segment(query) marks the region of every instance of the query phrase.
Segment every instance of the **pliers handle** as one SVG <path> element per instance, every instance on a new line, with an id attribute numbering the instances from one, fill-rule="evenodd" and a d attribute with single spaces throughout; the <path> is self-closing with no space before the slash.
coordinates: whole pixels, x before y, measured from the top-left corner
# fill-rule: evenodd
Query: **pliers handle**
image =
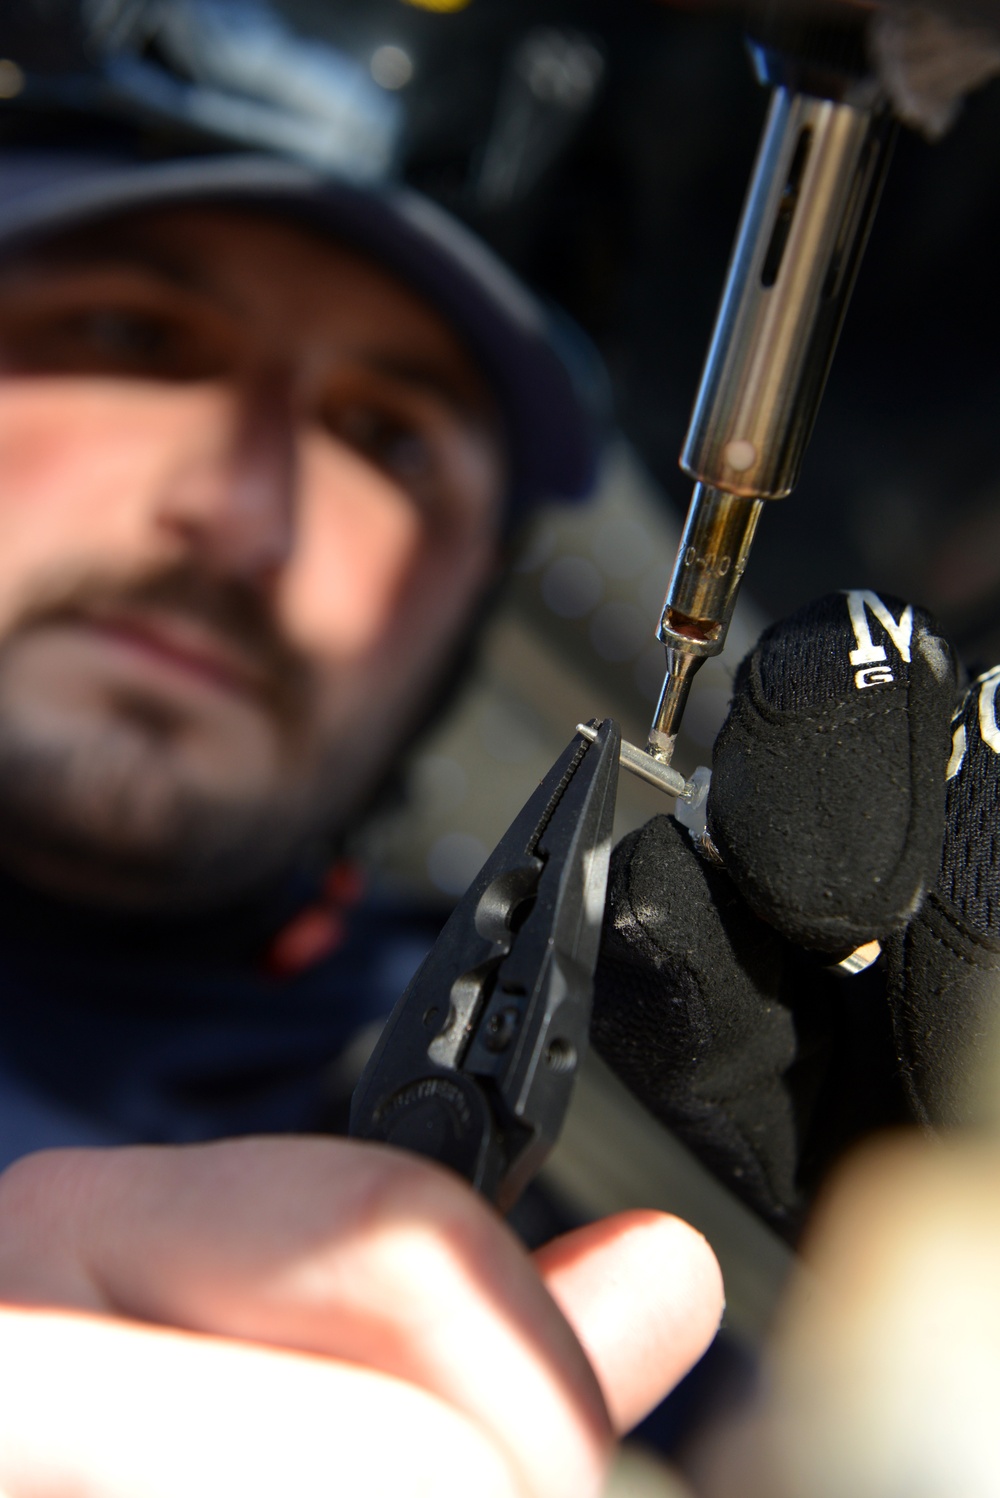
<path id="1" fill-rule="evenodd" d="M 578 733 L 530 798 L 451 915 L 435 945 L 395 1007 L 353 1096 L 350 1134 L 408 1148 L 450 1165 L 505 1211 L 539 1169 L 558 1136 L 588 1039 L 591 997 L 605 901 L 619 763 L 620 733 L 614 720 L 605 719 L 592 741 Z"/>

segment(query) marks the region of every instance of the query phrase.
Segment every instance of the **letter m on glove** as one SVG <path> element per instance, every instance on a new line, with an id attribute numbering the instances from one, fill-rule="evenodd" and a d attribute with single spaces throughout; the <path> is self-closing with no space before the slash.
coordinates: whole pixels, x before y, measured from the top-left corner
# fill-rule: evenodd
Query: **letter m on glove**
<path id="1" fill-rule="evenodd" d="M 882 626 L 903 661 L 909 665 L 914 616 L 912 607 L 907 605 L 898 622 L 880 597 L 870 590 L 851 590 L 846 594 L 850 620 L 857 647 L 850 652 L 850 664 L 856 668 L 855 685 L 858 689 L 893 682 L 894 678 L 888 666 L 883 664 L 887 660 L 885 648 L 872 640 L 868 616 L 869 612 Z"/>

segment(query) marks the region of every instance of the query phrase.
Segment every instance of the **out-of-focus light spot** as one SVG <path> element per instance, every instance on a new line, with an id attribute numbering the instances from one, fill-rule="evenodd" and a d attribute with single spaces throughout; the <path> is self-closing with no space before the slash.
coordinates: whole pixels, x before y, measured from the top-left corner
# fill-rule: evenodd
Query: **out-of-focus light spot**
<path id="1" fill-rule="evenodd" d="M 654 642 L 643 653 L 636 665 L 633 674 L 636 685 L 643 698 L 652 704 L 657 702 L 661 690 L 666 669 L 665 651 L 661 644 Z"/>
<path id="2" fill-rule="evenodd" d="M 408 53 L 401 47 L 389 43 L 378 47 L 371 56 L 370 71 L 375 82 L 387 90 L 395 91 L 404 88 L 412 79 L 414 72 L 414 65 Z"/>
<path id="3" fill-rule="evenodd" d="M 541 589 L 544 601 L 552 612 L 561 617 L 572 619 L 581 618 L 590 613 L 600 601 L 604 590 L 604 583 L 596 566 L 586 558 L 575 556 L 565 556 L 557 559 L 548 567 L 543 577 Z"/>
<path id="4" fill-rule="evenodd" d="M 14 98 L 21 94 L 25 86 L 25 76 L 23 71 L 17 63 L 10 59 L 0 59 L 0 99 L 9 99 Z"/>
<path id="5" fill-rule="evenodd" d="M 535 723 L 526 711 L 517 707 L 506 707 L 496 702 L 485 706 L 480 716 L 478 727 L 484 748 L 493 759 L 502 763 L 517 764 L 527 763 L 542 750 L 541 739 Z"/>
<path id="6" fill-rule="evenodd" d="M 403 3 L 411 5 L 412 7 L 437 13 L 453 13 L 466 9 L 472 0 L 403 0 Z"/>
<path id="7" fill-rule="evenodd" d="M 556 546 L 556 534 L 553 526 L 545 525 L 532 532 L 523 548 L 513 562 L 512 572 L 526 574 L 536 570 L 550 558 Z"/>
<path id="8" fill-rule="evenodd" d="M 652 628 L 658 623 L 670 577 L 670 561 L 659 561 L 641 578 L 633 594 L 639 607 L 650 616 Z"/>
<path id="9" fill-rule="evenodd" d="M 460 762 L 448 756 L 432 754 L 426 754 L 417 759 L 411 768 L 410 779 L 413 797 L 420 810 L 430 815 L 441 815 L 456 810 L 464 801 L 467 793 L 468 783 L 466 772 Z"/>
<path id="10" fill-rule="evenodd" d="M 606 661 L 620 663 L 634 659 L 649 641 L 653 633 L 651 621 L 631 603 L 613 601 L 604 604 L 596 610 L 590 622 L 589 632 L 591 641 L 597 654 Z"/>
<path id="11" fill-rule="evenodd" d="M 723 457 L 727 464 L 736 472 L 746 472 L 756 463 L 758 456 L 757 449 L 753 443 L 746 439 L 733 439 L 726 444 L 723 450 Z"/>
<path id="12" fill-rule="evenodd" d="M 732 693 L 728 687 L 700 686 L 696 677 L 684 715 L 682 730 L 696 745 L 706 749 L 712 746 L 727 714 Z"/>
<path id="13" fill-rule="evenodd" d="M 626 580 L 636 577 L 648 567 L 653 552 L 653 541 L 645 526 L 629 517 L 604 522 L 596 531 L 591 542 L 592 555 L 606 575 L 615 579 Z"/>
<path id="14" fill-rule="evenodd" d="M 532 92 L 542 102 L 570 110 L 581 110 L 593 95 L 604 71 L 604 61 L 599 51 L 582 37 L 556 27 L 539 26 L 531 31 L 518 51 L 517 66 Z"/>
<path id="15" fill-rule="evenodd" d="M 429 851 L 426 865 L 429 878 L 436 888 L 449 895 L 456 896 L 462 895 L 485 861 L 488 851 L 484 842 L 471 834 L 453 832 L 445 834 L 436 840 Z"/>

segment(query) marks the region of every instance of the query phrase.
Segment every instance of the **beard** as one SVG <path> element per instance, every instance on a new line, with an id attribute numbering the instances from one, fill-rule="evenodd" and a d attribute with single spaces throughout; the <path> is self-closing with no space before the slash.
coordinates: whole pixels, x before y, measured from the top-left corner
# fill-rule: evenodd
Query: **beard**
<path id="1" fill-rule="evenodd" d="M 313 842 L 320 843 L 336 810 L 337 750 L 317 733 L 314 684 L 307 662 L 285 641 L 260 593 L 239 580 L 209 576 L 184 563 L 127 585 L 90 578 L 60 589 L 27 610 L 0 645 L 0 860 L 17 875 L 83 902 L 132 909 L 185 910 L 229 902 L 276 878 Z M 238 743 L 212 775 L 194 773 L 186 745 L 198 724 L 188 704 L 133 677 L 102 688 L 101 710 L 79 713 L 52 730 L 51 716 L 35 711 L 31 670 L 14 690 L 18 663 L 46 631 L 121 615 L 196 621 L 247 664 L 247 675 L 233 709 L 268 745 L 267 774 L 242 776 Z"/>

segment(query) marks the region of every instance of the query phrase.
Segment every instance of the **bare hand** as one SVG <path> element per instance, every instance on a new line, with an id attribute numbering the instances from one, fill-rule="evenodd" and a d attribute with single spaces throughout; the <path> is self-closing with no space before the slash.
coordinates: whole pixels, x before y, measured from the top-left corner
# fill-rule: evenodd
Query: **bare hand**
<path id="1" fill-rule="evenodd" d="M 705 1240 L 678 1220 L 651 1212 L 624 1214 L 558 1239 L 531 1259 L 488 1207 L 451 1174 L 417 1158 L 350 1140 L 256 1139 L 193 1147 L 60 1151 L 27 1157 L 0 1178 L 0 1495 L 6 1498 L 204 1498 L 331 1494 L 521 1495 L 575 1498 L 598 1491 L 615 1434 L 635 1423 L 695 1361 L 713 1336 L 722 1306 L 719 1270 Z"/>

